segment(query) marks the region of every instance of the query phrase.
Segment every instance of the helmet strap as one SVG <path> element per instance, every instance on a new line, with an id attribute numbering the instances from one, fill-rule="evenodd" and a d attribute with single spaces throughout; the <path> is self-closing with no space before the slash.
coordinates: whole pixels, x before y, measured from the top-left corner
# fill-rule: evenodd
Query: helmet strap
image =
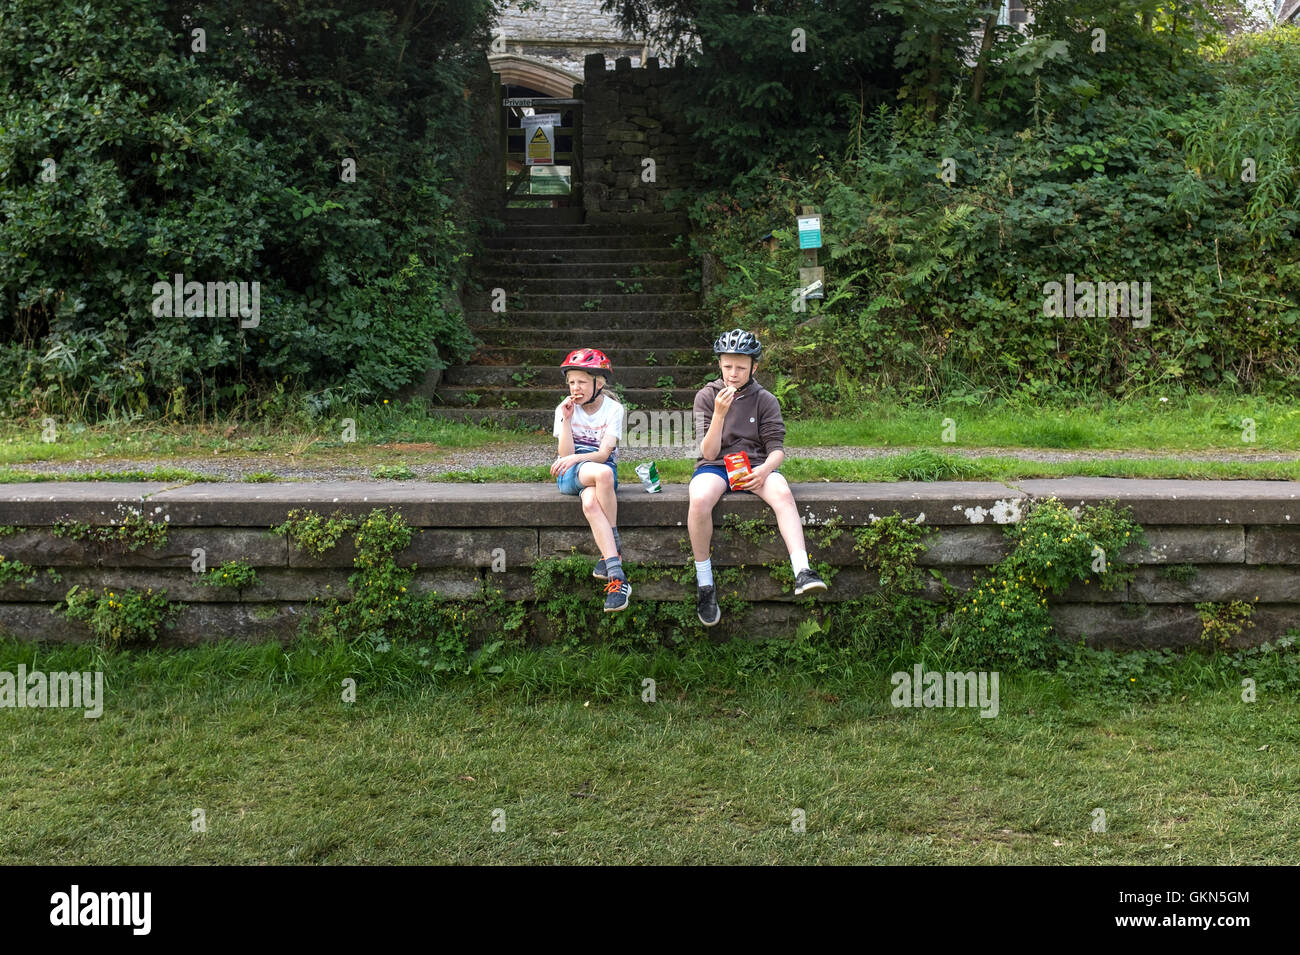
<path id="1" fill-rule="evenodd" d="M 594 389 L 592 398 L 582 404 L 584 409 L 598 400 L 599 400 L 603 393 L 603 386 L 597 385 Z"/>

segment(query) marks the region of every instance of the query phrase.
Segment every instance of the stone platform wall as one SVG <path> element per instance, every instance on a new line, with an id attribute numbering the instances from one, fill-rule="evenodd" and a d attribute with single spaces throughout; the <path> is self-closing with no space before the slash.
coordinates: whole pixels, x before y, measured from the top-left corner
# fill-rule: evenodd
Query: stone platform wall
<path id="1" fill-rule="evenodd" d="M 89 640 L 87 627 L 49 612 L 73 584 L 93 589 L 166 591 L 168 599 L 185 603 L 166 642 L 190 644 L 226 637 L 248 640 L 287 639 L 319 606 L 312 599 L 334 594 L 347 600 L 354 553 L 349 539 L 318 560 L 269 530 L 296 508 L 361 516 L 378 507 L 395 507 L 417 531 L 409 548 L 398 556 L 399 565 L 418 564 L 414 587 L 450 598 L 475 598 L 488 581 L 512 600 L 534 600 L 531 569 L 538 559 L 596 553 L 577 502 L 540 483 L 488 485 L 353 481 L 332 483 L 192 484 L 42 483 L 4 486 L 0 492 L 0 554 L 38 569 L 36 581 L 0 583 L 0 628 L 24 638 L 64 641 Z M 837 516 L 847 531 L 893 512 L 936 528 L 920 565 L 936 568 L 959 590 L 1010 551 L 1004 530 L 1030 498 L 1057 497 L 1070 507 L 1115 499 L 1130 506 L 1149 543 L 1119 556 L 1139 565 L 1134 582 L 1114 592 L 1078 583 L 1051 604 L 1059 636 L 1109 645 L 1173 646 L 1198 642 L 1202 628 L 1193 604 L 1236 599 L 1253 603 L 1255 627 L 1242 636 L 1254 644 L 1300 626 L 1300 484 L 1287 482 L 1074 479 L 1017 483 L 800 484 L 794 489 L 809 533 Z M 716 566 L 745 565 L 739 595 L 750 602 L 744 615 L 726 617 L 714 635 L 789 635 L 809 611 L 789 597 L 761 563 L 786 558 L 780 540 L 762 546 L 719 532 L 712 555 Z M 619 523 L 627 562 L 687 567 L 685 486 L 666 486 L 662 494 L 648 495 L 637 485 L 621 487 Z M 131 512 L 169 528 L 165 546 L 127 550 L 54 535 L 56 520 L 102 525 L 121 522 Z M 812 557 L 841 567 L 818 607 L 832 614 L 836 603 L 873 592 L 876 578 L 852 551 L 852 534 L 846 533 L 825 549 L 810 542 Z M 199 585 L 190 564 L 200 547 L 209 568 L 237 559 L 255 566 L 260 584 L 241 593 Z M 638 580 L 633 572 L 633 601 L 693 599 L 693 591 L 671 580 Z M 717 527 L 728 513 L 747 520 L 772 516 L 756 499 L 727 499 L 714 512 Z M 1191 577 L 1164 573 L 1175 564 L 1196 567 Z M 941 587 L 926 575 L 935 597 Z"/>

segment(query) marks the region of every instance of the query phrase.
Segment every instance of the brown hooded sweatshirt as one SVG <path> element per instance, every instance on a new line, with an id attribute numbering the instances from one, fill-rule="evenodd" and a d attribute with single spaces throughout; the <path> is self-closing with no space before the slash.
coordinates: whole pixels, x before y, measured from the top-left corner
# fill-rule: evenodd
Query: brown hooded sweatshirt
<path id="1" fill-rule="evenodd" d="M 752 467 L 758 467 L 776 450 L 783 449 L 785 428 L 779 404 L 776 398 L 752 378 L 736 393 L 723 425 L 719 458 L 712 460 L 698 459 L 696 466 L 711 465 L 723 466 L 722 455 L 743 451 L 747 453 Z M 715 399 L 719 391 L 726 386 L 722 377 L 710 382 L 698 391 L 694 401 L 694 413 L 697 447 L 707 433 L 713 417 Z"/>

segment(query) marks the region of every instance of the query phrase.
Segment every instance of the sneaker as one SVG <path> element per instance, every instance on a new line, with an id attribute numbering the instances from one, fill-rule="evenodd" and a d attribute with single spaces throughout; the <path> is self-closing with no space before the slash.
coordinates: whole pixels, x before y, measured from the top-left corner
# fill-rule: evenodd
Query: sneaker
<path id="1" fill-rule="evenodd" d="M 809 569 L 800 572 L 795 580 L 795 587 L 794 592 L 796 596 L 801 595 L 807 591 L 819 589 L 824 591 L 828 589 L 827 585 L 816 573 Z"/>
<path id="2" fill-rule="evenodd" d="M 605 588 L 606 598 L 604 612 L 617 612 L 628 608 L 631 590 L 631 586 L 625 578 L 615 578 L 608 581 Z"/>
<path id="3" fill-rule="evenodd" d="M 720 621 L 721 614 L 716 597 L 716 591 L 713 585 L 699 587 L 697 597 L 697 615 L 703 625 L 712 627 Z"/>
<path id="4" fill-rule="evenodd" d="M 608 580 L 609 578 L 606 569 L 606 563 L 603 556 L 596 564 L 591 575 L 596 579 L 601 580 Z M 619 557 L 621 562 L 622 556 L 620 552 Z"/>

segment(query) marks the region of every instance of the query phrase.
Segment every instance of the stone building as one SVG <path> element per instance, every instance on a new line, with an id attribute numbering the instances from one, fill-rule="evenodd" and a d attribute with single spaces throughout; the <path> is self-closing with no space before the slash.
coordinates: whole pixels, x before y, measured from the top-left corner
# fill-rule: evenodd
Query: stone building
<path id="1" fill-rule="evenodd" d="M 600 53 L 611 61 L 627 56 L 637 68 L 658 52 L 648 47 L 643 39 L 624 35 L 617 25 L 613 15 L 600 12 L 600 0 L 536 0 L 536 9 L 523 10 L 518 2 L 512 3 L 504 12 L 493 28 L 497 49 L 504 45 L 504 52 L 494 52 L 489 56 L 490 68 L 501 76 L 504 85 L 518 89 L 511 95 L 571 96 L 573 84 L 583 83 L 584 61 L 587 54 Z"/>

